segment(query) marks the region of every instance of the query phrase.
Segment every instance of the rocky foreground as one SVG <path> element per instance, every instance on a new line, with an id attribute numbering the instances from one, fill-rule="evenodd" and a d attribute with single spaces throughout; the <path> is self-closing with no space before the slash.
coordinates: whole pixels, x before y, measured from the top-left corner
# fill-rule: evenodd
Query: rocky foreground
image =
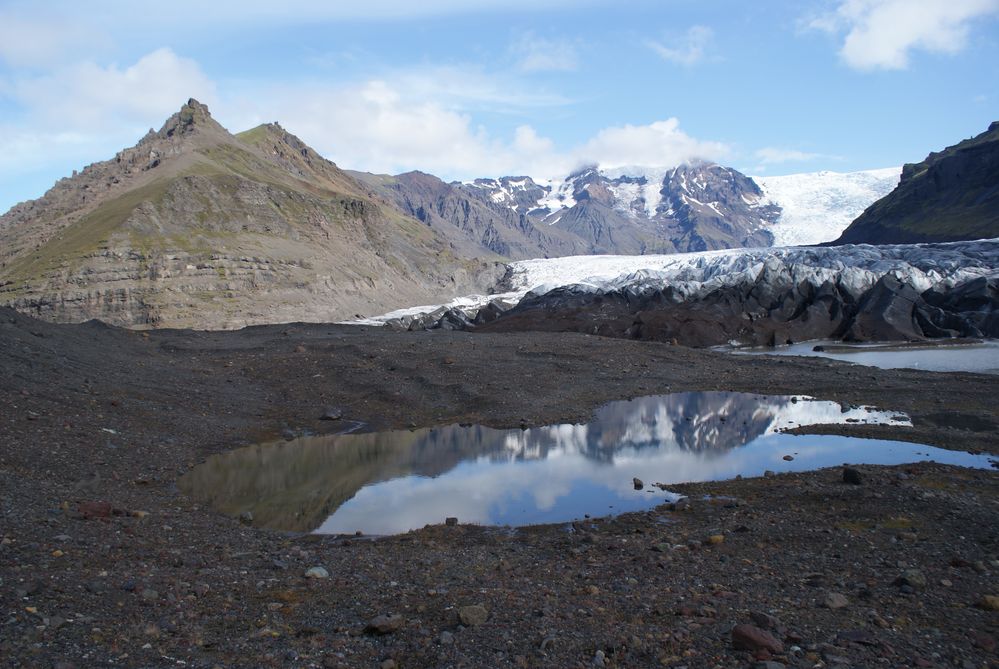
<path id="1" fill-rule="evenodd" d="M 584 420 L 601 402 L 691 389 L 800 394 L 909 412 L 913 428 L 837 427 L 836 432 L 912 440 L 944 447 L 999 452 L 996 377 L 863 368 L 825 360 L 737 357 L 657 343 L 614 340 L 577 334 L 422 332 L 321 325 L 264 326 L 236 332 L 124 331 L 97 324 L 51 325 L 0 310 L 0 595 L 0 662 L 10 667 L 764 667 L 996 667 L 999 632 L 999 473 L 926 465 L 859 469 L 859 485 L 844 483 L 840 468 L 799 475 L 675 487 L 690 503 L 609 519 L 522 529 L 469 527 L 460 524 L 461 500 L 454 500 L 458 522 L 385 539 L 319 537 L 260 530 L 200 507 L 177 491 L 176 478 L 211 453 L 289 433 L 337 428 L 337 421 L 319 421 L 327 406 L 343 407 L 343 419 L 365 421 L 372 429 L 468 422 L 504 427 Z"/>

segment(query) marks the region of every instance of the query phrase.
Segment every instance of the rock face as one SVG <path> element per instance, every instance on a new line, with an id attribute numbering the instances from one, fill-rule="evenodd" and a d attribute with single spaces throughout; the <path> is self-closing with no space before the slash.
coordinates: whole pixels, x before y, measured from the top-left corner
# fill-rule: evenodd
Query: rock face
<path id="1" fill-rule="evenodd" d="M 60 181 L 40 199 L 17 205 L 0 219 L 0 302 L 45 319 L 80 322 L 94 317 L 118 325 L 221 328 L 295 320 L 333 320 L 481 289 L 500 271 L 485 248 L 474 254 L 460 253 L 432 229 L 403 214 L 278 125 L 268 124 L 234 136 L 213 120 L 205 106 L 192 99 L 157 132 L 151 131 L 135 146 Z"/>
<path id="2" fill-rule="evenodd" d="M 704 346 L 732 343 L 761 346 L 830 338 L 852 341 L 915 340 L 938 337 L 999 337 L 999 241 L 929 246 L 897 246 L 874 252 L 869 247 L 735 252 L 731 255 L 683 259 L 667 270 L 637 272 L 602 284 L 574 284 L 539 293 L 530 293 L 515 307 L 476 328 L 485 331 L 567 331 Z"/>
<path id="3" fill-rule="evenodd" d="M 869 243 L 874 244 L 909 243 L 979 239 L 999 237 L 999 122 L 993 122 L 986 132 L 930 155 L 921 163 L 904 165 L 901 180 L 895 190 L 873 204 L 845 230 L 833 244 Z"/>

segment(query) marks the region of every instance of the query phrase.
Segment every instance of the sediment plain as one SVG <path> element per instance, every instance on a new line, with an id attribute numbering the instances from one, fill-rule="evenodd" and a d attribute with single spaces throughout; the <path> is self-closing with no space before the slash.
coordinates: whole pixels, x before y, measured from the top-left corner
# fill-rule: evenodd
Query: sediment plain
<path id="1" fill-rule="evenodd" d="M 96 323 L 56 325 L 0 309 L 0 603 L 0 663 L 12 667 L 672 667 L 996 667 L 999 635 L 999 473 L 928 464 L 859 468 L 861 485 L 844 484 L 841 468 L 744 480 L 671 486 L 691 503 L 611 518 L 526 528 L 487 528 L 461 524 L 461 499 L 453 501 L 457 526 L 435 525 L 393 538 L 335 537 L 261 530 L 202 506 L 179 491 L 177 479 L 213 453 L 297 434 L 338 430 L 344 421 L 362 421 L 370 431 L 472 422 L 503 428 L 583 421 L 605 401 L 699 389 L 794 394 L 907 412 L 914 427 L 836 426 L 829 431 L 999 454 L 997 376 L 876 369 L 817 359 L 736 356 L 681 346 L 560 333 L 399 332 L 381 328 L 312 324 L 270 325 L 225 332 L 123 330 Z M 319 420 L 330 406 L 343 410 L 340 421 Z M 327 578 L 306 578 L 314 566 L 325 570 Z"/>

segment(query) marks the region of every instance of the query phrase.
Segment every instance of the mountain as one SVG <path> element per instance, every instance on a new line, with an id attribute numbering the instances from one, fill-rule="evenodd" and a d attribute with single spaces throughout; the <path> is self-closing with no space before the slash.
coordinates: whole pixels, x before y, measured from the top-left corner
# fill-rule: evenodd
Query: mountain
<path id="1" fill-rule="evenodd" d="M 993 122 L 986 132 L 938 152 L 929 154 L 921 163 L 904 165 L 898 186 L 890 193 L 867 208 L 833 244 L 863 243 L 880 244 L 969 240 L 999 237 L 999 122 Z"/>
<path id="2" fill-rule="evenodd" d="M 606 169 L 591 165 L 560 179 L 539 182 L 527 177 L 506 177 L 451 184 L 452 194 L 490 203 L 502 217 L 531 222 L 550 231 L 563 230 L 577 240 L 570 252 L 590 254 L 639 254 L 685 252 L 729 248 L 815 244 L 832 240 L 872 202 L 888 193 L 898 183 L 899 167 L 850 173 L 823 172 L 769 177 L 748 177 L 731 168 L 701 161 L 666 169 L 631 167 Z M 559 248 L 542 244 L 528 254 L 505 254 L 512 258 L 552 257 L 570 254 Z"/>
<path id="3" fill-rule="evenodd" d="M 120 325 L 219 328 L 297 320 L 334 320 L 358 313 L 370 313 L 484 288 L 494 277 L 496 256 L 481 248 L 475 255 L 452 247 L 447 238 L 407 215 L 274 123 L 233 136 L 215 121 L 205 106 L 191 99 L 156 132 L 151 130 L 138 144 L 60 181 L 40 199 L 15 206 L 0 219 L 0 302 L 51 320 L 80 321 L 95 318 Z"/>
<path id="4" fill-rule="evenodd" d="M 418 220 L 449 240 L 458 251 L 472 257 L 484 249 L 508 259 L 585 254 L 592 252 L 585 241 L 557 228 L 541 225 L 533 218 L 495 197 L 497 190 L 446 182 L 434 176 L 420 172 L 411 172 L 393 176 L 351 172 L 353 177 L 397 207 L 401 212 Z M 525 176 L 524 181 L 534 183 Z"/>

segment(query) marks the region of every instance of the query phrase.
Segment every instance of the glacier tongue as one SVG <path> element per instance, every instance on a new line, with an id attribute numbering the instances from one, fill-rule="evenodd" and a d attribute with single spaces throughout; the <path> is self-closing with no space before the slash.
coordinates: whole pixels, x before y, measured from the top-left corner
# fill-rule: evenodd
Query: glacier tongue
<path id="1" fill-rule="evenodd" d="M 752 177 L 764 193 L 762 204 L 775 204 L 782 208 L 782 214 L 770 231 L 774 237 L 774 246 L 807 245 L 836 240 L 847 226 L 869 206 L 892 191 L 899 182 L 901 171 L 899 167 L 844 173 L 827 171 L 779 176 L 756 176 Z"/>
<path id="2" fill-rule="evenodd" d="M 416 317 L 455 309 L 472 319 L 479 309 L 492 302 L 503 311 L 527 297 L 537 297 L 558 289 L 570 288 L 577 293 L 637 292 L 669 288 L 677 300 L 696 300 L 718 289 L 779 279 L 783 285 L 819 287 L 830 281 L 848 294 L 858 298 L 887 276 L 922 293 L 930 289 L 944 291 L 976 279 L 999 280 L 999 239 L 972 242 L 883 246 L 853 245 L 837 247 L 801 247 L 732 249 L 682 254 L 639 256 L 578 256 L 512 262 L 502 290 L 490 295 L 475 295 L 457 299 L 446 305 L 431 305 L 394 312 L 358 322 L 362 324 L 392 324 L 409 326 Z"/>
<path id="3" fill-rule="evenodd" d="M 758 275 L 766 263 L 776 261 L 790 272 L 793 282 L 800 283 L 805 281 L 818 285 L 827 280 L 838 280 L 860 291 L 865 290 L 888 273 L 922 291 L 938 285 L 952 286 L 975 278 L 999 276 L 999 239 L 974 242 L 883 246 L 853 245 L 838 247 L 795 247 L 721 250 L 695 253 L 648 256 L 580 256 L 512 262 L 509 282 L 513 292 L 522 295 L 529 293 L 540 294 L 558 287 L 574 285 L 595 290 L 616 290 L 631 286 L 672 286 L 688 294 L 698 293 L 721 285 L 734 283 Z"/>

